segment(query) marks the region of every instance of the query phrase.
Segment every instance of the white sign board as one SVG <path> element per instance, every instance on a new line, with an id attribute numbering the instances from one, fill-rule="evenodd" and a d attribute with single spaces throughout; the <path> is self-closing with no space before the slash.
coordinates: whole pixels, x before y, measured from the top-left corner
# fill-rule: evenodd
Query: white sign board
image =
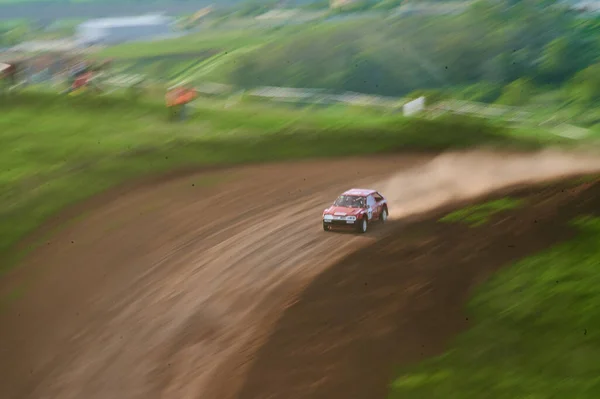
<path id="1" fill-rule="evenodd" d="M 420 112 L 424 110 L 425 108 L 425 97 L 422 96 L 418 98 L 403 105 L 403 112 L 404 116 L 411 116 Z"/>

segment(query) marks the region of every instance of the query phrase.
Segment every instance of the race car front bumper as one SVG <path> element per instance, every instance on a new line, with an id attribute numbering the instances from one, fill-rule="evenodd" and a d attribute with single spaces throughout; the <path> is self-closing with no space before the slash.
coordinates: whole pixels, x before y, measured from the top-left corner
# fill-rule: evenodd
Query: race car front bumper
<path id="1" fill-rule="evenodd" d="M 355 225 L 357 220 L 356 217 L 336 216 L 328 216 L 330 217 L 324 217 L 322 222 L 326 225 L 333 226 L 351 226 Z"/>

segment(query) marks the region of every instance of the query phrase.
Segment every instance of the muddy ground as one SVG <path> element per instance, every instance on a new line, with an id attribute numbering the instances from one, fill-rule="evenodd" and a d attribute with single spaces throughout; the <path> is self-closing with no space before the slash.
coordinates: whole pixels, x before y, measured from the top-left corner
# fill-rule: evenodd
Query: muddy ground
<path id="1" fill-rule="evenodd" d="M 243 399 L 273 398 L 356 399 L 385 398 L 396 367 L 413 364 L 427 357 L 442 353 L 456 334 L 468 327 L 469 321 L 464 312 L 464 306 L 473 288 L 483 282 L 500 267 L 574 237 L 577 232 L 569 223 L 579 215 L 598 214 L 600 207 L 600 184 L 578 184 L 575 188 L 570 180 L 565 184 L 504 191 L 488 199 L 507 195 L 525 200 L 526 205 L 520 209 L 495 215 L 484 227 L 472 228 L 465 224 L 449 224 L 436 222 L 444 213 L 433 212 L 430 219 L 405 226 L 396 226 L 392 234 L 340 261 L 316 278 L 291 307 L 284 312 L 265 345 L 258 351 L 238 398 Z"/>
<path id="2" fill-rule="evenodd" d="M 0 294 L 4 297 L 19 288 L 25 293 L 0 313 L 0 398 L 302 398 L 382 398 L 390 377 L 390 365 L 412 361 L 440 349 L 448 336 L 465 326 L 459 312 L 470 287 L 501 264 L 565 238 L 568 231 L 552 232 L 553 200 L 536 220 L 504 220 L 491 237 L 474 234 L 469 228 L 428 223 L 411 228 L 404 217 L 508 185 L 600 170 L 600 159 L 556 153 L 520 154 L 475 153 L 401 156 L 262 165 L 202 173 L 146 185 L 89 203 L 94 206 L 34 251 L 16 271 L 0 281 Z M 391 199 L 391 213 L 396 221 L 362 236 L 324 233 L 320 223 L 321 210 L 341 191 L 354 185 L 378 188 Z M 554 203 L 561 204 L 573 197 L 566 194 Z M 484 268 L 479 263 L 491 255 Z M 506 245 L 509 236 L 515 248 Z"/>

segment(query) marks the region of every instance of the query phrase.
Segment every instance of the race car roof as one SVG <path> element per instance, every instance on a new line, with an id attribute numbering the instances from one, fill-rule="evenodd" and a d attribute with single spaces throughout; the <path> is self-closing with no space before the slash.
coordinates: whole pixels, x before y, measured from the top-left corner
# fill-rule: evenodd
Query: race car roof
<path id="1" fill-rule="evenodd" d="M 355 188 L 348 190 L 341 195 L 343 195 L 360 196 L 365 197 L 376 192 L 377 191 L 370 189 L 366 189 Z"/>

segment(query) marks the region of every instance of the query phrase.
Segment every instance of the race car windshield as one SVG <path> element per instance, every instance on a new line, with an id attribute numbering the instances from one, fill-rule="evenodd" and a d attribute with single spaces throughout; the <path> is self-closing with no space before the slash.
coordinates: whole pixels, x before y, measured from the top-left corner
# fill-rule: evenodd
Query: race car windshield
<path id="1" fill-rule="evenodd" d="M 334 204 L 335 206 L 352 208 L 363 208 L 365 203 L 365 201 L 363 197 L 341 195 L 343 196 L 338 197 L 335 202 Z"/>

